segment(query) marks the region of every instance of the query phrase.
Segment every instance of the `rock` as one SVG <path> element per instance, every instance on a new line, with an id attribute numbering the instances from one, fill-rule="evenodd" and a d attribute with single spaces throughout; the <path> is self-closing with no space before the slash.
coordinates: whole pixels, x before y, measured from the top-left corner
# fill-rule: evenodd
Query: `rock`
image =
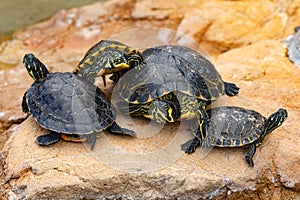
<path id="1" fill-rule="evenodd" d="M 285 42 L 287 45 L 287 54 L 289 58 L 296 66 L 300 68 L 300 63 L 299 48 L 299 42 L 300 30 L 299 26 L 296 26 L 294 35 L 291 35 L 286 38 Z"/>
<path id="2" fill-rule="evenodd" d="M 292 33 L 299 17 L 300 1 L 294 1 L 290 4 L 286 1 L 174 1 L 155 2 L 146 0 L 133 2 L 129 0 L 122 1 L 112 0 L 77 8 L 61 11 L 48 20 L 15 34 L 12 40 L 2 43 L 0 47 L 0 65 L 17 67 L 0 71 L 2 98 L 0 105 L 0 124 L 2 130 L 10 129 L 1 137 L 4 141 L 11 135 L 2 152 L 3 171 L 0 175 L 5 179 L 3 198 L 18 199 L 47 199 L 51 198 L 72 199 L 93 199 L 100 198 L 117 199 L 169 198 L 198 199 L 295 199 L 300 197 L 299 171 L 300 173 L 299 136 L 300 85 L 298 69 L 288 60 L 283 40 Z M 95 149 L 92 153 L 85 145 L 63 141 L 48 147 L 40 147 L 33 142 L 37 136 L 45 133 L 30 116 L 18 126 L 25 117 L 21 110 L 21 97 L 32 82 L 22 64 L 23 54 L 30 52 L 35 54 L 53 71 L 70 71 L 79 61 L 90 46 L 102 39 L 113 38 L 121 38 L 140 47 L 145 47 L 158 38 L 185 44 L 186 40 L 163 31 L 156 31 L 158 37 L 154 37 L 150 29 L 138 29 L 134 32 L 123 32 L 136 28 L 150 27 L 168 28 L 189 35 L 203 47 L 215 60 L 216 65 L 224 80 L 236 83 L 241 89 L 237 97 L 223 97 L 212 106 L 233 105 L 256 110 L 266 117 L 281 107 L 288 109 L 289 117 L 285 123 L 269 135 L 258 149 L 254 157 L 255 167 L 249 168 L 244 160 L 245 150 L 241 148 L 214 148 L 207 157 L 201 159 L 198 151 L 191 155 L 184 155 L 178 146 L 193 136 L 189 130 L 189 124 L 180 123 L 168 124 L 164 127 L 154 124 L 142 119 L 131 120 L 122 116 L 118 116 L 118 123 L 125 127 L 135 129 L 139 132 L 139 138 L 135 139 L 103 133 L 97 140 Z M 104 90 L 109 93 L 112 89 L 111 85 Z"/>
<path id="3" fill-rule="evenodd" d="M 31 117 L 18 127 L 17 131 L 12 135 L 3 150 L 5 175 L 17 198 L 35 199 L 52 198 L 77 199 L 81 198 L 94 199 L 101 197 L 119 198 L 184 198 L 188 199 L 195 198 L 245 198 L 251 196 L 255 197 L 259 193 L 264 193 L 265 197 L 271 198 L 274 191 L 279 187 L 283 185 L 299 192 L 298 179 L 300 173 L 296 170 L 299 164 L 299 157 L 295 156 L 293 162 L 293 174 L 289 172 L 290 168 L 281 165 L 281 159 L 277 160 L 276 157 L 287 153 L 285 148 L 279 149 L 277 145 L 276 135 L 292 137 L 287 132 L 287 127 L 279 129 L 266 138 L 265 142 L 259 149 L 255 157 L 255 168 L 249 168 L 244 160 L 244 149 L 221 149 L 216 148 L 204 159 L 200 159 L 198 154 L 178 156 L 179 144 L 187 138 L 177 138 L 176 134 L 183 135 L 183 132 L 174 132 L 170 126 L 161 133 L 149 139 L 140 139 L 124 138 L 116 136 L 102 135 L 97 141 L 95 149 L 92 153 L 88 147 L 79 143 L 61 142 L 49 147 L 40 147 L 33 142 L 38 135 L 45 133 Z M 160 147 L 155 147 L 155 143 L 159 142 L 165 145 L 169 143 L 172 139 L 176 141 L 172 145 L 173 151 L 169 152 Z M 287 189 L 281 188 L 281 193 L 285 192 L 292 196 L 292 192 Z M 129 148 L 143 146 L 137 155 L 135 150 Z M 282 146 L 289 145 L 289 140 L 283 140 Z M 155 151 L 159 151 L 154 158 L 150 154 Z M 167 154 L 172 154 L 176 158 L 170 159 Z M 289 164 L 288 159 L 282 165 Z M 112 143 L 115 149 L 110 149 Z M 119 148 L 126 149 L 123 152 Z M 296 182 L 286 182 L 287 180 Z M 264 189 L 268 186 L 268 190 Z"/>
<path id="4" fill-rule="evenodd" d="M 278 39 L 281 37 L 288 22 L 288 14 L 278 8 L 278 3 L 270 1 L 258 1 L 249 3 L 245 1 L 219 1 L 217 2 L 213 1 L 197 3 L 199 1 L 194 1 L 188 12 L 186 12 L 185 18 L 182 20 L 178 28 L 179 32 L 193 36 L 197 42 L 199 42 L 205 49 L 211 53 L 218 53 L 226 51 L 229 49 L 249 44 L 266 39 Z"/>
<path id="5" fill-rule="evenodd" d="M 92 153 L 88 147 L 80 143 L 62 142 L 46 147 L 40 147 L 34 143 L 35 138 L 46 132 L 30 117 L 18 127 L 17 131 L 13 133 L 3 149 L 3 155 L 5 174 L 7 180 L 17 198 L 35 199 L 48 198 L 62 198 L 66 199 L 81 198 L 93 199 L 102 197 L 131 199 L 154 198 L 179 198 L 192 199 L 207 198 L 221 199 L 252 198 L 257 199 L 261 198 L 280 199 L 284 197 L 296 198 L 300 191 L 299 176 L 300 158 L 298 150 L 300 143 L 297 139 L 300 134 L 296 127 L 299 119 L 299 94 L 299 73 L 295 73 L 296 68 L 285 57 L 283 44 L 275 40 L 267 40 L 248 46 L 232 50 L 219 56 L 216 62 L 219 70 L 225 79 L 236 83 L 242 88 L 239 96 L 223 98 L 218 104 L 235 105 L 257 110 L 267 117 L 281 106 L 289 111 L 289 118 L 283 125 L 267 136 L 264 142 L 258 149 L 254 158 L 255 166 L 251 169 L 244 160 L 245 152 L 244 148 L 214 148 L 206 158 L 200 159 L 199 150 L 193 155 L 183 155 L 178 146 L 192 136 L 186 124 L 169 124 L 156 134 L 135 139 L 106 134 L 102 134 L 97 140 L 95 149 Z M 140 119 L 136 126 L 129 120 L 125 127 L 136 128 L 140 135 L 146 134 L 154 125 L 147 125 L 148 121 Z M 118 120 L 123 124 L 127 118 Z M 288 99 L 295 96 L 293 102 Z M 290 95 L 291 89 L 295 95 Z"/>

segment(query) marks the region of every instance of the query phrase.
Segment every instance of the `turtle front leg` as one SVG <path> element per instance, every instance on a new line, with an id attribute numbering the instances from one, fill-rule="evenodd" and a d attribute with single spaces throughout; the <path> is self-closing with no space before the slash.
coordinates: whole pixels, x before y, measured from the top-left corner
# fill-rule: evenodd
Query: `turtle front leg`
<path id="1" fill-rule="evenodd" d="M 208 134 L 208 129 L 210 124 L 210 120 L 208 115 L 206 111 L 203 107 L 200 107 L 196 114 L 197 118 L 197 124 L 198 128 L 195 135 L 201 142 L 201 146 L 202 144 L 202 143 L 207 136 Z"/>
<path id="2" fill-rule="evenodd" d="M 105 130 L 107 130 L 115 134 L 120 134 L 127 135 L 131 136 L 136 137 L 136 133 L 134 131 L 124 128 L 120 127 L 116 122 L 112 122 L 114 123 Z"/>
<path id="3" fill-rule="evenodd" d="M 28 113 L 29 111 L 29 110 L 26 100 L 26 96 L 27 92 L 25 92 L 24 96 L 23 94 L 22 103 L 22 109 L 24 113 Z"/>
<path id="4" fill-rule="evenodd" d="M 93 133 L 88 136 L 87 135 L 88 142 L 89 142 L 91 146 L 90 147 L 91 150 L 93 150 L 95 145 L 96 140 L 97 132 L 95 132 Z"/>
<path id="5" fill-rule="evenodd" d="M 249 145 L 249 150 L 246 155 L 245 158 L 246 162 L 250 165 L 249 166 L 253 167 L 254 165 L 253 159 L 252 159 L 256 151 L 256 143 L 253 143 Z"/>
<path id="6" fill-rule="evenodd" d="M 197 111 L 196 117 L 197 115 L 197 124 L 196 129 L 192 129 L 195 135 L 195 138 L 191 140 L 190 140 L 185 143 L 181 145 L 181 149 L 186 153 L 190 154 L 194 152 L 195 152 L 196 148 L 199 146 L 203 145 L 203 141 L 204 142 L 206 137 L 208 134 L 208 130 L 210 122 L 209 117 L 207 113 L 203 107 L 199 107 L 201 108 Z"/>
<path id="7" fill-rule="evenodd" d="M 60 141 L 60 135 L 62 134 L 54 132 L 51 131 L 51 132 L 45 135 L 42 135 L 36 138 L 36 143 L 41 146 L 45 146 L 56 143 L 59 141 Z"/>
<path id="8" fill-rule="evenodd" d="M 181 148 L 184 152 L 189 154 L 194 153 L 197 147 L 200 146 L 201 141 L 196 137 L 193 139 L 192 139 L 181 145 Z"/>

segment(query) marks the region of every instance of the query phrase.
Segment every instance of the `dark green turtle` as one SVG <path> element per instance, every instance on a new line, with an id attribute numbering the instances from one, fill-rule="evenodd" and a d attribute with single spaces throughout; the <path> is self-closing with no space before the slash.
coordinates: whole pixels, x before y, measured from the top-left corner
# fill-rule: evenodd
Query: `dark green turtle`
<path id="1" fill-rule="evenodd" d="M 300 26 L 297 26 L 294 28 L 295 34 L 288 37 L 285 42 L 287 43 L 287 54 L 290 60 L 298 67 L 300 67 Z"/>
<path id="2" fill-rule="evenodd" d="M 86 78 L 94 83 L 96 76 L 103 76 L 104 85 L 106 85 L 105 79 L 105 75 L 112 74 L 122 70 L 122 71 L 134 67 L 138 67 L 143 63 L 143 59 L 141 56 L 139 51 L 122 43 L 115 41 L 106 40 L 102 40 L 90 48 L 86 53 L 83 59 L 79 63 L 77 67 L 73 71 L 73 73 Z"/>
<path id="3" fill-rule="evenodd" d="M 225 147 L 234 147 L 245 146 L 249 148 L 249 153 L 248 151 L 245 157 L 246 161 L 250 166 L 254 166 L 252 158 L 254 156 L 257 146 L 261 144 L 267 134 L 268 134 L 280 126 L 286 119 L 288 115 L 287 111 L 284 109 L 280 109 L 267 118 L 266 118 L 259 113 L 255 111 L 237 107 L 223 106 L 225 107 L 217 107 L 207 111 L 210 117 L 211 125 L 208 130 L 208 134 L 203 142 L 196 137 L 182 145 L 182 149 L 187 153 L 192 153 L 195 151 L 196 147 L 201 145 L 206 148 L 210 146 Z"/>
<path id="4" fill-rule="evenodd" d="M 25 113 L 31 113 L 33 117 L 41 127 L 50 130 L 50 133 L 37 137 L 36 142 L 42 146 L 58 142 L 60 138 L 76 142 L 87 140 L 91 142 L 91 148 L 93 150 L 96 136 L 103 130 L 107 130 L 113 133 L 135 136 L 135 132 L 119 127 L 115 121 L 116 117 L 116 111 L 100 89 L 93 84 L 78 76 L 72 73 L 49 73 L 45 65 L 38 60 L 33 54 L 25 54 L 23 62 L 29 74 L 35 81 L 23 96 L 22 108 Z"/>
<path id="5" fill-rule="evenodd" d="M 186 47 L 173 45 L 160 46 L 149 48 L 142 52 L 142 56 L 146 64 L 142 67 L 138 68 L 134 68 L 125 73 L 119 81 L 116 87 L 123 101 L 118 103 L 119 107 L 121 111 L 136 116 L 143 116 L 147 118 L 153 119 L 158 122 L 172 122 L 183 119 L 189 119 L 197 117 L 200 127 L 200 131 L 197 131 L 197 137 L 202 138 L 206 135 L 207 129 L 209 125 L 209 120 L 205 110 L 207 105 L 221 96 L 225 94 L 231 96 L 238 94 L 239 89 L 235 84 L 224 82 L 212 63 L 198 52 Z M 113 80 L 117 81 L 117 78 Z"/>

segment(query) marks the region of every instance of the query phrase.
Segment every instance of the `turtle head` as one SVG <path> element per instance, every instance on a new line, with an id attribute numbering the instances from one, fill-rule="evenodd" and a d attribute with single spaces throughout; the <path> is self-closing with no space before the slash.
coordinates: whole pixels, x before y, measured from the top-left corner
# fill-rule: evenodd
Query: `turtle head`
<path id="1" fill-rule="evenodd" d="M 180 116 L 180 106 L 179 106 L 175 103 L 171 101 L 163 100 L 155 100 L 149 110 L 149 114 L 153 120 L 154 119 L 157 122 L 161 123 L 170 122 L 175 122 Z"/>
<path id="2" fill-rule="evenodd" d="M 23 59 L 23 63 L 27 70 L 29 74 L 34 80 L 38 80 L 44 78 L 49 72 L 45 65 L 31 53 L 27 54 L 26 54 Z"/>
<path id="3" fill-rule="evenodd" d="M 130 67 L 131 68 L 135 68 L 139 70 L 141 69 L 141 68 L 145 63 L 143 58 L 140 52 L 134 49 L 128 54 L 127 61 L 128 59 L 128 63 Z"/>
<path id="4" fill-rule="evenodd" d="M 282 125 L 283 122 L 287 119 L 288 115 L 287 111 L 286 110 L 281 108 L 282 109 L 280 109 L 274 113 L 267 119 L 265 127 L 265 133 L 267 134 L 271 132 L 277 128 Z"/>
<path id="5" fill-rule="evenodd" d="M 129 69 L 134 68 L 138 68 L 144 64 L 144 61 L 139 51 L 133 48 L 128 47 L 124 46 L 113 47 L 106 47 L 106 49 L 99 58 L 103 64 L 99 69 L 95 68 L 97 76 L 101 76 L 114 73 L 120 71 L 126 71 Z"/>
<path id="6" fill-rule="evenodd" d="M 104 76 L 109 74 L 113 74 L 119 71 L 126 71 L 131 68 L 138 66 L 144 63 L 141 55 L 138 51 L 133 48 L 127 46 L 119 45 L 112 45 L 106 46 L 101 48 L 97 51 L 89 55 L 85 56 L 83 60 L 79 63 L 78 67 L 73 70 L 74 73 L 86 78 L 92 82 L 94 82 L 97 76 Z"/>

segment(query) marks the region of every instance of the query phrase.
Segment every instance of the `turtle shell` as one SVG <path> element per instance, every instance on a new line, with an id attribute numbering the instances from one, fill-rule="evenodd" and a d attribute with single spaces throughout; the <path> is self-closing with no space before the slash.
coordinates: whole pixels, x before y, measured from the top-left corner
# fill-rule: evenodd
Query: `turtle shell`
<path id="1" fill-rule="evenodd" d="M 211 124 L 209 134 L 206 138 L 212 146 L 227 147 L 234 147 L 243 146 L 251 143 L 257 140 L 263 134 L 264 130 L 264 126 L 267 119 L 259 113 L 255 111 L 237 107 L 223 106 L 225 107 L 218 107 L 207 111 L 210 117 Z"/>
<path id="2" fill-rule="evenodd" d="M 139 51 L 124 44 L 120 42 L 108 40 L 102 40 L 97 43 L 88 50 L 82 59 L 77 66 L 72 72 L 81 76 L 88 76 L 86 77 L 92 76 L 93 78 L 99 75 L 104 75 L 113 73 L 120 70 L 126 69 L 132 64 L 129 58 L 130 55 L 140 55 Z"/>
<path id="3" fill-rule="evenodd" d="M 99 52 L 100 48 L 101 50 L 103 48 L 103 50 L 102 54 L 105 54 L 114 53 L 109 51 L 109 48 L 104 48 L 103 47 L 109 47 L 113 48 L 117 51 L 116 52 L 119 50 L 120 52 L 121 50 L 127 53 L 128 53 L 133 49 L 120 42 L 108 40 L 101 40 L 101 41 L 97 43 L 88 50 L 84 56 L 84 58 L 79 62 L 78 66 L 82 65 L 84 62 L 87 66 L 89 64 L 85 62 L 87 62 L 89 60 L 94 61 L 94 65 L 95 64 L 98 63 L 94 60 L 95 58 L 97 59 L 95 56 L 95 53 Z M 124 48 L 121 49 L 121 46 L 122 47 Z M 94 57 L 94 58 L 92 58 L 90 57 Z M 120 51 L 119 49 L 120 48 Z"/>
<path id="4" fill-rule="evenodd" d="M 26 98 L 30 113 L 31 113 L 40 126 L 56 132 L 68 134 L 79 134 L 77 135 L 89 134 L 95 131 L 100 131 L 106 128 L 113 123 L 116 117 L 116 112 L 100 89 L 94 85 L 71 73 L 52 73 L 47 75 L 41 80 L 36 80 L 26 94 Z"/>
<path id="5" fill-rule="evenodd" d="M 180 92 L 206 101 L 214 100 L 225 93 L 224 82 L 212 63 L 198 52 L 186 47 L 172 45 L 160 46 L 146 49 L 142 52 L 142 56 L 147 65 L 138 69 L 132 69 L 123 76 L 118 85 L 121 97 L 130 103 L 146 103 L 174 91 Z"/>

